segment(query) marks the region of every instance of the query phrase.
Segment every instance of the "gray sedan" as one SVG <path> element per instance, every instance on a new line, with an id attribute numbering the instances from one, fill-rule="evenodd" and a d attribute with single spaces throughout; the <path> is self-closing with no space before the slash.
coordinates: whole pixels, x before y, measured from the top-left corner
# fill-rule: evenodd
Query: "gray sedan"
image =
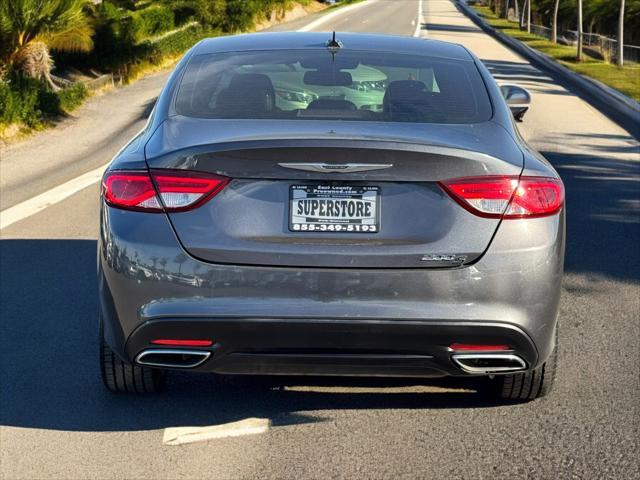
<path id="1" fill-rule="evenodd" d="M 500 399 L 530 400 L 548 393 L 554 379 L 558 304 L 563 270 L 565 218 L 563 184 L 552 166 L 521 139 L 514 122 L 525 115 L 531 97 L 518 86 L 498 86 L 482 63 L 463 46 L 413 38 L 358 34 L 276 33 L 232 36 L 201 41 L 184 56 L 163 89 L 146 127 L 114 157 L 102 181 L 99 258 L 101 361 L 104 384 L 113 392 L 146 393 L 161 389 L 168 369 L 234 374 L 338 375 L 427 377 L 476 376 Z"/>

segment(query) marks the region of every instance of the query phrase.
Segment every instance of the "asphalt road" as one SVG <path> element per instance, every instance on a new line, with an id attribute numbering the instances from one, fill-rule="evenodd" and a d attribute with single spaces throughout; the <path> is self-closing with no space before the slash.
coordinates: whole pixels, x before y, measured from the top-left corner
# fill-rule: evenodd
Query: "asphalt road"
<path id="1" fill-rule="evenodd" d="M 486 61 L 499 81 L 521 84 L 533 92 L 533 106 L 521 126 L 522 134 L 556 166 L 566 184 L 569 231 L 560 318 L 560 352 L 557 388 L 549 397 L 529 404 L 498 406 L 474 392 L 472 384 L 449 382 L 231 378 L 174 374 L 163 396 L 138 398 L 111 396 L 100 385 L 97 360 L 95 271 L 98 189 L 96 184 L 1 231 L 0 250 L 0 471 L 3 478 L 304 478 L 337 477 L 388 478 L 640 478 L 638 456 L 640 417 L 640 155 L 638 142 L 543 71 L 539 71 L 480 31 L 446 0 L 424 0 L 421 36 L 464 43 Z M 0 170 L 2 210 L 103 164 L 142 123 L 166 74 L 157 74 L 126 88 L 93 99 L 59 129 L 45 132 L 1 151 Z M 418 0 L 378 0 L 333 18 L 316 29 L 366 31 L 411 35 L 415 31 Z M 177 446 L 162 445 L 166 427 L 220 425 L 253 417 L 269 419 L 272 426 L 264 433 Z M 298 29 L 312 19 L 305 19 L 277 28 Z"/>

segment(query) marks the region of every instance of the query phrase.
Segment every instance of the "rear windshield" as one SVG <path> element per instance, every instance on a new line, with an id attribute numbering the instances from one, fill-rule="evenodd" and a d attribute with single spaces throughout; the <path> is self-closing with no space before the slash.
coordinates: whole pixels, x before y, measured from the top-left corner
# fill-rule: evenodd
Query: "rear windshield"
<path id="1" fill-rule="evenodd" d="M 363 51 L 339 51 L 335 53 L 324 50 L 258 51 L 197 55 L 189 62 L 178 91 L 176 106 L 177 113 L 191 117 L 245 119 L 312 119 L 436 123 L 474 123 L 488 120 L 493 113 L 485 86 L 474 63 L 415 55 L 403 55 Z"/>

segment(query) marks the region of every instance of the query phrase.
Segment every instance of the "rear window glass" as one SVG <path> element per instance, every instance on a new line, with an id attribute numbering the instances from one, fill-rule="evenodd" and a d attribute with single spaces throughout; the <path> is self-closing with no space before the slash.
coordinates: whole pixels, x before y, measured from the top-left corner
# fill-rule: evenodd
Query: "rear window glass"
<path id="1" fill-rule="evenodd" d="M 313 119 L 435 123 L 474 123 L 488 120 L 492 114 L 490 102 L 483 82 L 473 62 L 442 59 L 416 55 L 403 55 L 375 52 L 342 50 L 334 53 L 324 50 L 257 51 L 196 55 L 191 60 L 182 79 L 176 101 L 176 112 L 186 116 L 210 118 L 253 119 Z"/>

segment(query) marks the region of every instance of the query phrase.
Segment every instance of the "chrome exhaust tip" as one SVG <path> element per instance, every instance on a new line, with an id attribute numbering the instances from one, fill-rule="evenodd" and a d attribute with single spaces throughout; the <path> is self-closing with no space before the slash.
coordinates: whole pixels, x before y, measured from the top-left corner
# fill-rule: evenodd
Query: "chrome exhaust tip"
<path id="1" fill-rule="evenodd" d="M 176 368 L 194 368 L 204 363 L 211 355 L 211 351 L 201 350 L 156 349 L 146 349 L 139 353 L 135 359 L 135 363 L 145 366 L 153 367 Z"/>
<path id="2" fill-rule="evenodd" d="M 527 364 L 520 356 L 513 354 L 454 354 L 451 358 L 457 366 L 467 373 L 503 373 L 519 371 L 527 369 Z"/>

